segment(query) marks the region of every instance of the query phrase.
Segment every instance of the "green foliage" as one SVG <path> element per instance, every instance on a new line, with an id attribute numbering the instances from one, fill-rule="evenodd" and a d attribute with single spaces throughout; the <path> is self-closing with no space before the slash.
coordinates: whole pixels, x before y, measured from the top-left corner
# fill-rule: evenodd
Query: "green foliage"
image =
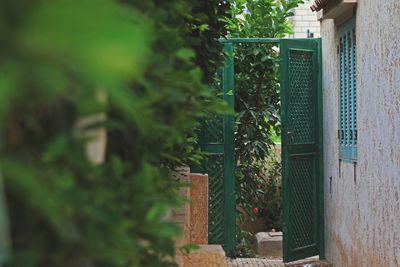
<path id="1" fill-rule="evenodd" d="M 231 17 L 228 31 L 231 37 L 248 37 L 271 38 L 282 38 L 292 31 L 288 18 L 294 15 L 292 9 L 298 6 L 304 0 L 235 0 L 231 5 L 232 16 Z"/>
<path id="2" fill-rule="evenodd" d="M 203 69 L 203 80 L 206 84 L 210 84 L 213 82 L 213 78 L 219 66 L 217 63 L 222 61 L 222 55 L 221 51 L 222 47 L 218 42 L 217 46 L 215 40 L 226 35 L 227 33 L 227 23 L 226 21 L 228 13 L 230 9 L 230 1 L 220 0 L 203 0 L 199 1 L 191 1 L 196 3 L 189 17 L 189 21 L 192 25 L 192 33 L 189 41 L 191 45 L 196 51 L 195 63 Z"/>
<path id="3" fill-rule="evenodd" d="M 280 133 L 280 121 L 279 112 L 280 108 L 279 91 L 279 49 L 271 44 L 240 44 L 235 47 L 235 104 L 237 131 L 235 140 L 237 164 L 236 170 L 237 184 L 237 205 L 250 216 L 255 216 L 251 211 L 253 207 L 262 208 L 263 214 L 268 214 L 269 226 L 280 227 L 272 221 L 279 223 L 281 219 L 280 193 L 277 193 L 280 185 L 279 174 L 270 170 L 278 170 L 276 163 L 270 165 L 274 160 L 274 142 Z M 238 0 L 232 3 L 232 17 L 229 21 L 229 36 L 234 37 L 281 38 L 292 32 L 287 18 L 293 15 L 292 11 L 302 0 Z M 248 255 L 247 250 L 242 248 L 237 252 L 244 256 Z M 247 237 L 242 235 L 239 240 Z M 238 218 L 243 219 L 243 213 Z"/>
<path id="4" fill-rule="evenodd" d="M 266 230 L 282 230 L 282 209 L 281 174 L 281 168 L 280 159 L 279 162 L 276 158 L 272 158 L 267 162 L 268 166 L 268 170 L 266 183 L 263 185 L 265 193 L 259 200 L 257 204 L 259 208 L 260 212 L 258 216 L 264 219 Z"/>
<path id="5" fill-rule="evenodd" d="M 237 157 L 238 199 L 240 205 L 246 210 L 250 210 L 257 201 L 257 199 L 265 193 L 262 186 L 265 182 L 266 164 L 266 160 L 269 155 L 273 145 L 272 136 L 274 132 L 279 132 L 279 83 L 277 71 L 279 62 L 277 58 L 277 54 L 270 45 L 261 45 L 257 44 L 253 45 L 244 44 L 237 46 L 235 61 L 236 78 L 235 107 L 237 115 L 236 153 Z"/>
<path id="6" fill-rule="evenodd" d="M 223 15 L 227 7 L 219 5 L 219 1 L 188 1 L 184 0 L 162 1 L 153 0 L 137 1 L 86 0 L 82 1 L 60 0 L 0 0 L 0 116 L 4 138 L 0 156 L 1 168 L 4 178 L 11 228 L 12 253 L 7 266 L 50 266 L 54 267 L 73 266 L 173 266 L 174 247 L 172 238 L 178 235 L 180 231 L 177 226 L 163 218 L 169 209 L 182 204 L 183 200 L 178 195 L 179 183 L 172 176 L 172 170 L 177 166 L 199 160 L 200 154 L 193 147 L 197 121 L 207 113 L 221 111 L 221 104 L 214 99 L 211 91 L 203 83 L 202 71 L 209 72 L 219 64 L 220 51 L 214 39 L 218 32 L 223 32 L 224 23 L 217 20 L 216 15 Z M 95 166 L 88 159 L 86 150 L 92 130 L 107 130 L 106 162 Z M 199 57 L 204 60 L 199 69 L 194 62 L 199 62 Z"/>
<path id="7" fill-rule="evenodd" d="M 239 257 L 254 257 L 255 255 L 253 251 L 251 249 L 252 243 L 253 245 L 254 236 L 248 231 L 246 231 L 242 229 L 237 229 L 239 230 L 236 248 L 236 256 Z"/>

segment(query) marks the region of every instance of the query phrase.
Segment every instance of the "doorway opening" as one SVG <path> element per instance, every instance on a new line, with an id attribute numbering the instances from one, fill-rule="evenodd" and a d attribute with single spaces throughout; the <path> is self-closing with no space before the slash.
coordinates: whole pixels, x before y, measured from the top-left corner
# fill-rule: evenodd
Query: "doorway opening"
<path id="1" fill-rule="evenodd" d="M 322 165 L 322 130 L 321 45 L 320 39 L 237 38 L 219 40 L 223 44 L 226 57 L 221 73 L 220 86 L 216 86 L 224 100 L 234 109 L 235 102 L 242 101 L 236 91 L 249 89 L 254 90 L 254 81 L 239 75 L 246 75 L 244 70 L 235 70 L 235 60 L 246 60 L 266 49 L 275 51 L 278 55 L 280 79 L 277 97 L 280 104 L 280 115 L 267 110 L 265 114 L 258 114 L 243 102 L 245 111 L 241 114 L 232 114 L 213 118 L 205 122 L 200 139 L 200 145 L 208 154 L 203 170 L 209 174 L 209 244 L 222 244 L 227 254 L 232 256 L 236 253 L 237 236 L 241 236 L 236 230 L 238 214 L 237 210 L 238 196 L 250 195 L 260 189 L 251 184 L 248 188 L 246 183 L 237 184 L 238 180 L 247 175 L 251 175 L 252 166 L 242 166 L 251 159 L 238 158 L 239 149 L 237 139 L 245 139 L 240 141 L 245 150 L 247 146 L 258 147 L 261 154 L 271 152 L 264 149 L 262 144 L 255 141 L 251 127 L 264 127 L 271 122 L 275 123 L 271 129 L 266 129 L 273 141 L 282 145 L 280 149 L 278 144 L 275 158 L 279 165 L 279 155 L 281 155 L 282 185 L 281 190 L 279 182 L 279 170 L 270 182 L 276 180 L 275 189 L 264 193 L 265 200 L 262 207 L 254 207 L 254 212 L 264 216 L 263 226 L 266 231 L 283 230 L 283 262 L 289 262 L 317 255 L 324 259 L 323 196 Z M 275 60 L 267 55 L 257 62 L 248 62 L 249 69 L 261 63 L 261 70 L 267 66 L 274 68 Z M 240 123 L 240 117 L 249 115 L 260 121 L 259 125 L 250 125 L 250 129 L 242 129 Z M 250 46 L 260 49 L 252 50 L 253 54 L 244 54 L 242 58 L 236 58 L 235 50 Z M 271 216 L 270 212 L 278 212 L 281 206 L 283 210 L 282 222 L 276 221 L 267 222 L 267 218 L 279 220 L 279 215 Z M 264 162 L 268 171 L 274 158 L 269 156 L 270 161 Z M 256 116 L 265 116 L 265 124 Z M 274 90 L 274 80 L 269 85 Z M 238 83 L 247 88 L 237 88 Z M 263 75 L 271 71 L 267 68 Z M 281 120 L 272 116 L 281 116 Z M 274 204 L 267 206 L 267 201 Z M 255 157 L 251 153 L 248 157 Z M 241 105 L 236 104 L 236 109 Z"/>

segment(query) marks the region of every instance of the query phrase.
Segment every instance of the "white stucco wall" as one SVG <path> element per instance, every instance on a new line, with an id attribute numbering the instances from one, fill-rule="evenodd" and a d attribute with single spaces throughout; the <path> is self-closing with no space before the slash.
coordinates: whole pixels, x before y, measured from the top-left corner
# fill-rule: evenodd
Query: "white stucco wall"
<path id="1" fill-rule="evenodd" d="M 332 20 L 322 20 L 321 25 L 323 48 L 324 148 L 325 209 L 326 237 L 326 258 L 337 267 L 396 267 L 400 266 L 400 94 L 400 0 L 359 0 L 356 17 L 357 47 L 358 161 L 356 167 L 349 163 L 342 163 L 339 167 L 338 152 L 338 72 L 336 48 L 337 44 L 337 28 Z"/>
<path id="2" fill-rule="evenodd" d="M 298 7 L 293 10 L 295 15 L 289 19 L 293 27 L 293 34 L 289 35 L 289 37 L 294 38 L 307 38 L 307 30 L 314 34 L 314 38 L 320 37 L 320 24 L 317 19 L 317 13 L 311 11 L 310 7 L 313 3 L 313 0 L 305 0 L 303 4 L 299 5 Z"/>

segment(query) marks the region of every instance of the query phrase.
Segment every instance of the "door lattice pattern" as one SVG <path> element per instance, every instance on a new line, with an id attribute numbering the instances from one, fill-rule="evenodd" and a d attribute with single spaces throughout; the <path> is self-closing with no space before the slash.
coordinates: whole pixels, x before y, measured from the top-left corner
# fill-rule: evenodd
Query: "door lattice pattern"
<path id="1" fill-rule="evenodd" d="M 316 244 L 314 229 L 313 228 L 313 221 L 315 217 L 313 206 L 314 200 L 315 198 L 313 186 L 315 183 L 314 178 L 315 180 L 314 168 L 315 170 L 314 155 L 309 156 L 293 157 L 290 163 L 290 191 L 292 194 L 290 201 L 291 208 L 289 216 L 293 227 L 292 236 L 292 247 L 299 248 Z"/>
<path id="2" fill-rule="evenodd" d="M 206 139 L 208 143 L 217 143 L 222 144 L 223 142 L 223 117 L 219 115 L 213 115 L 212 117 L 204 122 L 204 126 L 205 131 L 204 135 L 205 141 Z"/>
<path id="3" fill-rule="evenodd" d="M 224 158 L 222 154 L 216 154 L 207 156 L 207 170 L 209 170 L 209 244 L 225 244 L 224 239 L 224 214 L 225 216 L 224 207 L 224 185 L 223 166 Z"/>
<path id="4" fill-rule="evenodd" d="M 313 85 L 313 52 L 309 51 L 290 49 L 289 52 L 289 96 L 290 105 L 288 111 L 288 129 L 292 134 L 287 142 L 292 143 L 309 143 L 315 141 L 315 124 L 314 97 L 313 92 L 315 91 Z"/>
<path id="5" fill-rule="evenodd" d="M 312 39 L 294 40 L 282 40 L 281 53 L 281 63 L 282 128 L 284 132 L 282 141 L 283 200 L 284 204 L 283 215 L 284 219 L 283 236 L 283 258 L 285 263 L 317 255 L 324 257 L 324 241 L 323 228 L 324 224 L 322 210 L 323 205 L 322 154 L 322 119 L 321 40 Z"/>

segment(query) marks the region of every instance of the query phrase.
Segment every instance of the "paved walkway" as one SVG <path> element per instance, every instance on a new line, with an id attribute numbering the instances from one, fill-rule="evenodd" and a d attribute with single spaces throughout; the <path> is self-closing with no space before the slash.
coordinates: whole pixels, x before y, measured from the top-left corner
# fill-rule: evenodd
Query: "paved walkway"
<path id="1" fill-rule="evenodd" d="M 282 260 L 271 259 L 253 258 L 239 258 L 233 259 L 227 258 L 228 267 L 289 267 L 287 266 L 294 267 L 332 267 L 332 265 L 331 265 L 326 262 L 322 261 L 318 261 L 318 259 L 313 258 L 305 260 L 295 262 L 288 264 L 285 265 L 282 261 Z"/>

